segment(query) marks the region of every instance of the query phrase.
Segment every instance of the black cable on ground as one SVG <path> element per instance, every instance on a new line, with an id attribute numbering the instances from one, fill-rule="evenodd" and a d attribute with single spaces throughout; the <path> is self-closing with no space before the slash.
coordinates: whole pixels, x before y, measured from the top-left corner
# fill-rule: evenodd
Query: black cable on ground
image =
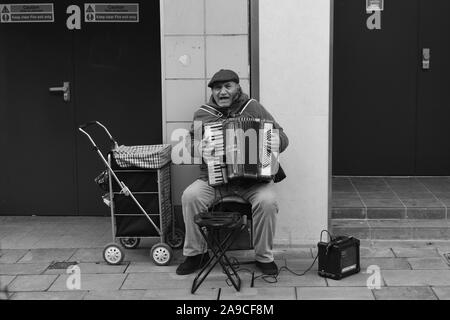
<path id="1" fill-rule="evenodd" d="M 234 256 L 229 258 L 231 265 L 236 268 L 236 273 L 243 272 L 247 272 L 252 274 L 251 287 L 254 287 L 254 280 L 261 278 L 268 283 L 278 283 L 278 278 L 281 272 L 285 270 L 296 276 L 303 276 L 307 274 L 311 270 L 315 264 L 318 258 L 318 251 L 311 265 L 302 273 L 298 273 L 292 270 L 288 267 L 286 262 L 284 266 L 280 267 L 275 275 L 259 274 L 261 275 L 256 276 L 254 271 L 249 269 L 241 268 L 239 267 L 243 264 L 252 264 L 256 262 L 254 261 L 240 263 Z M 322 241 L 322 237 L 324 232 L 328 234 L 331 242 L 333 240 L 333 236 L 326 230 L 322 230 L 320 236 L 320 241 Z M 227 278 L 227 283 L 230 287 L 230 285 Z"/>

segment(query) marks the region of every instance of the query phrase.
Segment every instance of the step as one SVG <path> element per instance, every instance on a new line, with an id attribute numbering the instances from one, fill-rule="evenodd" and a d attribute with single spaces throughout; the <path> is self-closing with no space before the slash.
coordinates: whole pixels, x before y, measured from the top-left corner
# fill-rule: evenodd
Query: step
<path id="1" fill-rule="evenodd" d="M 339 219 L 433 219 L 441 220 L 450 218 L 448 213 L 450 206 L 450 177 L 349 177 L 335 176 L 332 180 L 332 219 Z"/>
<path id="2" fill-rule="evenodd" d="M 427 207 L 412 206 L 408 207 L 365 207 L 361 206 L 345 207 L 339 207 L 333 206 L 331 212 L 332 219 L 367 219 L 371 220 L 390 219 L 406 219 L 415 220 L 419 219 L 436 220 L 443 220 L 448 218 L 448 208 L 443 206 Z"/>
<path id="3" fill-rule="evenodd" d="M 446 219 L 388 219 L 384 220 L 366 219 L 331 219 L 330 227 L 332 235 L 348 235 L 353 236 L 361 240 L 450 240 L 450 221 Z"/>

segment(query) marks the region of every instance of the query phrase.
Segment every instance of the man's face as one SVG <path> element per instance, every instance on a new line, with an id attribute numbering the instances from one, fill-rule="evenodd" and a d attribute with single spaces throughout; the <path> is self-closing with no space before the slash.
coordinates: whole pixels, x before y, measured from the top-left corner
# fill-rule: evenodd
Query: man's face
<path id="1" fill-rule="evenodd" d="M 214 99 L 216 103 L 219 107 L 230 107 L 237 97 L 239 93 L 239 88 L 240 88 L 239 84 L 238 84 L 233 81 L 227 82 L 218 82 L 213 85 L 212 90 L 212 94 Z"/>

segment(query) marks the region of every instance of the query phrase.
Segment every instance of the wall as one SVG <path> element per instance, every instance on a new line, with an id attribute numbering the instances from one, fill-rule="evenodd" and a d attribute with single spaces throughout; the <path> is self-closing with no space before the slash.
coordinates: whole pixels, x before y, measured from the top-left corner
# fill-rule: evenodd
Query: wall
<path id="1" fill-rule="evenodd" d="M 321 230 L 327 227 L 328 219 L 329 169 L 330 141 L 329 137 L 330 101 L 330 23 L 331 15 L 330 0 L 285 0 L 281 1 L 259 0 L 260 48 L 260 93 L 261 101 L 275 116 L 284 129 L 290 139 L 290 145 L 282 156 L 282 164 L 289 178 L 277 185 L 280 202 L 280 209 L 277 232 L 277 242 L 287 244 L 314 243 L 318 241 Z"/>
<path id="2" fill-rule="evenodd" d="M 271 112 L 284 128 L 290 139 L 290 146 L 282 156 L 282 165 L 289 177 L 276 187 L 279 194 L 280 210 L 275 243 L 280 244 L 294 245 L 316 243 L 321 230 L 327 227 L 328 219 L 329 172 L 330 58 L 330 0 L 285 0 L 281 1 L 259 0 L 259 10 L 260 100 Z M 170 140 L 172 132 L 177 128 L 189 128 L 193 112 L 210 97 L 206 82 L 218 68 L 233 68 L 243 80 L 243 88 L 248 93 L 249 83 L 248 11 L 247 0 L 161 0 L 162 19 L 163 87 L 165 142 L 176 143 Z M 179 206 L 182 192 L 186 186 L 194 180 L 198 173 L 197 167 L 189 165 L 173 166 L 173 203 Z"/>
<path id="3" fill-rule="evenodd" d="M 249 87 L 248 2 L 243 0 L 161 0 L 162 41 L 163 97 L 163 122 L 165 126 L 164 142 L 174 144 L 178 141 L 171 141 L 172 132 L 179 128 L 190 128 L 194 111 L 209 99 L 210 93 L 207 83 L 214 73 L 222 68 L 229 68 L 234 70 L 239 74 L 243 90 L 248 93 Z M 173 165 L 172 170 L 173 201 L 176 207 L 181 205 L 181 193 L 198 175 L 198 165 Z"/>

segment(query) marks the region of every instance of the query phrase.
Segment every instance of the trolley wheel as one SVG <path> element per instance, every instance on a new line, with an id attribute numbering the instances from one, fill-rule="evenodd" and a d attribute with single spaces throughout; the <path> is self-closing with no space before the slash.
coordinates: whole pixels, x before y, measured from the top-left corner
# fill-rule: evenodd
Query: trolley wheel
<path id="1" fill-rule="evenodd" d="M 177 228 L 176 228 L 170 232 L 167 237 L 167 243 L 170 247 L 174 249 L 178 249 L 182 247 L 184 242 L 185 233 L 181 229 Z"/>
<path id="2" fill-rule="evenodd" d="M 124 254 L 123 250 L 120 246 L 115 243 L 111 243 L 107 245 L 106 245 L 103 251 L 103 257 L 106 262 L 111 265 L 117 265 L 121 264 L 124 259 L 125 254 Z"/>
<path id="3" fill-rule="evenodd" d="M 170 262 L 173 256 L 173 252 L 170 246 L 164 243 L 158 243 L 153 246 L 151 250 L 151 257 L 153 261 L 156 265 L 163 266 L 169 265 Z"/>
<path id="4" fill-rule="evenodd" d="M 135 249 L 139 246 L 140 242 L 140 238 L 120 238 L 120 243 L 124 248 L 129 249 Z"/>

